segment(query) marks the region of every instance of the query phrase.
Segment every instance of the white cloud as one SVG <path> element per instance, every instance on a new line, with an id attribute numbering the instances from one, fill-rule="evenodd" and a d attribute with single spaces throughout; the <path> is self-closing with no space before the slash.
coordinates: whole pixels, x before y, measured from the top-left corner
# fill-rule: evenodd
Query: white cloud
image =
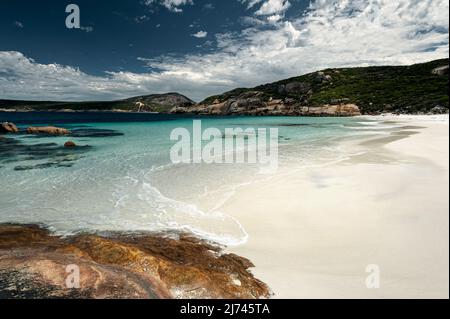
<path id="1" fill-rule="evenodd" d="M 169 10 L 173 12 L 179 13 L 183 11 L 180 7 L 187 5 L 192 5 L 194 4 L 193 0 L 144 0 L 143 3 L 148 6 L 157 5 L 161 5 L 165 7 Z"/>
<path id="2" fill-rule="evenodd" d="M 196 33 L 191 35 L 194 37 L 199 38 L 203 38 L 207 37 L 208 33 L 209 32 L 203 31 L 199 31 Z"/>
<path id="3" fill-rule="evenodd" d="M 113 100 L 146 94 L 179 91 L 195 98 L 203 97 L 206 91 L 198 90 L 200 86 L 221 90 L 230 84 L 220 80 L 212 80 L 191 74 L 187 74 L 183 72 L 174 72 L 135 74 L 130 72 L 109 72 L 104 76 L 94 76 L 85 73 L 76 68 L 55 64 L 40 64 L 19 52 L 9 51 L 0 51 L 0 99 L 75 101 L 106 100 Z"/>
<path id="4" fill-rule="evenodd" d="M 140 59 L 156 71 L 143 74 L 135 74 L 128 72 L 112 72 L 104 76 L 92 76 L 73 68 L 54 64 L 46 65 L 37 63 L 16 52 L 0 52 L 0 98 L 64 99 L 69 100 L 86 99 L 111 99 L 142 94 L 176 91 L 198 100 L 207 96 L 237 87 L 249 87 L 329 67 L 409 64 L 447 57 L 449 53 L 448 16 L 449 2 L 445 0 L 317 0 L 311 4 L 308 12 L 292 19 L 281 18 L 267 25 L 254 24 L 241 32 L 220 34 L 216 36 L 216 48 L 213 53 L 189 55 L 179 57 L 165 56 L 155 59 Z"/>
<path id="5" fill-rule="evenodd" d="M 288 0 L 238 0 L 243 3 L 247 4 L 247 8 L 250 9 L 254 8 L 257 5 L 261 4 L 260 8 L 254 13 L 257 15 L 261 15 L 265 16 L 272 15 L 280 15 L 284 13 L 291 5 Z"/>
<path id="6" fill-rule="evenodd" d="M 260 15 L 271 15 L 284 13 L 290 6 L 291 5 L 289 1 L 287 0 L 268 0 L 264 2 L 260 8 L 255 14 Z"/>

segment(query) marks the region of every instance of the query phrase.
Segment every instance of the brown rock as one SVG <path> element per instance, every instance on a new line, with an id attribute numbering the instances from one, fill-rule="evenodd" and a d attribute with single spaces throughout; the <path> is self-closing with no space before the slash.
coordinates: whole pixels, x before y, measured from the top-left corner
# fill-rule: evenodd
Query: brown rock
<path id="1" fill-rule="evenodd" d="M 283 100 L 281 99 L 272 99 L 267 103 L 269 107 L 270 106 L 276 106 L 283 103 Z"/>
<path id="2" fill-rule="evenodd" d="M 64 145 L 65 148 L 72 148 L 78 146 L 72 141 L 67 141 Z"/>
<path id="3" fill-rule="evenodd" d="M 357 105 L 353 104 L 342 104 L 340 105 L 326 105 L 314 107 L 309 107 L 306 115 L 323 116 L 356 116 L 361 115 L 360 109 Z M 303 107 L 302 112 L 307 111 Z"/>
<path id="4" fill-rule="evenodd" d="M 62 128 L 61 128 L 50 126 L 46 127 L 30 127 L 27 129 L 27 133 L 30 134 L 40 134 L 59 135 L 66 135 L 70 134 L 70 131 L 66 129 Z"/>
<path id="5" fill-rule="evenodd" d="M 338 115 L 343 116 L 357 116 L 362 115 L 358 106 L 354 104 L 343 104 L 339 106 L 337 110 Z"/>
<path id="6" fill-rule="evenodd" d="M 79 235 L 67 238 L 52 236 L 47 231 L 36 226 L 0 225 L 0 293 L 0 297 L 69 298 L 220 298 L 232 299 L 265 298 L 270 297 L 271 293 L 266 285 L 254 277 L 247 269 L 254 266 L 247 259 L 231 254 L 223 254 L 219 247 L 185 234 L 178 234 L 176 239 L 163 234 L 136 234 L 132 235 L 112 234 L 107 237 L 92 235 Z M 66 287 L 67 265 L 76 265 L 80 271 L 80 289 L 70 290 Z M 24 296 L 24 290 L 17 287 L 26 287 L 26 292 Z"/>
<path id="7" fill-rule="evenodd" d="M 6 122 L 0 124 L 0 133 L 18 133 L 19 131 L 16 125 L 12 123 Z"/>
<path id="8" fill-rule="evenodd" d="M 217 103 L 219 104 L 215 104 L 208 106 L 209 112 L 212 115 L 220 115 L 225 113 L 226 111 L 226 107 L 227 107 L 226 103 Z"/>

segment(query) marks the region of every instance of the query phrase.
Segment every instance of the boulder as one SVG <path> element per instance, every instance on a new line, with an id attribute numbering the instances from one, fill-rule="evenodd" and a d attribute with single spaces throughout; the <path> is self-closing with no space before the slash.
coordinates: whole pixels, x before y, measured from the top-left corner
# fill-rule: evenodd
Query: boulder
<path id="1" fill-rule="evenodd" d="M 227 107 L 226 103 L 225 102 L 223 103 L 215 103 L 212 105 L 208 106 L 209 112 L 210 114 L 215 115 L 220 115 L 226 113 Z"/>
<path id="2" fill-rule="evenodd" d="M 342 104 L 338 106 L 337 111 L 338 115 L 341 116 L 357 116 L 361 115 L 361 112 L 358 106 L 354 104 Z"/>
<path id="3" fill-rule="evenodd" d="M 49 127 L 30 127 L 27 129 L 27 133 L 30 134 L 39 134 L 58 135 L 66 135 L 70 134 L 70 131 L 66 129 L 62 128 L 55 127 L 51 126 L 47 126 Z"/>
<path id="4" fill-rule="evenodd" d="M 310 107 L 309 108 L 308 115 L 323 116 L 337 116 L 337 106 L 335 105 L 322 105 L 324 106 Z"/>
<path id="5" fill-rule="evenodd" d="M 283 100 L 281 99 L 271 99 L 267 104 L 270 106 L 276 106 L 283 103 Z"/>
<path id="6" fill-rule="evenodd" d="M 176 106 L 178 107 L 173 107 L 170 111 L 169 113 L 174 114 L 183 114 L 188 112 L 188 109 L 183 107 L 180 107 Z"/>
<path id="7" fill-rule="evenodd" d="M 295 103 L 295 99 L 291 98 L 285 98 L 284 103 L 290 105 Z"/>
<path id="8" fill-rule="evenodd" d="M 253 267 L 253 263 L 246 259 L 233 254 L 224 253 L 221 248 L 186 234 L 125 234 L 112 234 L 105 236 L 83 234 L 67 237 L 52 236 L 47 230 L 31 225 L 0 225 L 0 298 L 43 298 L 138 299 L 165 299 L 169 298 L 184 299 L 258 299 L 271 297 L 271 293 L 267 285 L 255 278 L 248 269 Z M 79 269 L 79 287 L 67 287 L 72 283 L 73 275 Z"/>
<path id="9" fill-rule="evenodd" d="M 342 104 L 340 105 L 326 105 L 314 107 L 309 107 L 307 115 L 324 116 L 357 116 L 361 115 L 360 109 L 357 105 L 353 104 Z M 302 112 L 306 111 L 302 108 Z"/>
<path id="10" fill-rule="evenodd" d="M 449 65 L 444 66 L 438 67 L 432 70 L 432 74 L 440 76 L 448 75 L 449 73 Z"/>
<path id="11" fill-rule="evenodd" d="M 246 111 L 246 107 L 248 104 L 246 99 L 240 99 L 236 101 L 234 101 L 230 100 L 230 105 L 228 109 L 228 112 L 233 113 L 238 113 Z"/>
<path id="12" fill-rule="evenodd" d="M 65 148 L 73 148 L 77 146 L 73 141 L 67 141 L 64 145 Z"/>
<path id="13" fill-rule="evenodd" d="M 331 76 L 326 74 L 323 72 L 318 72 L 313 75 L 313 77 L 314 81 L 318 83 L 325 83 L 333 81 Z"/>
<path id="14" fill-rule="evenodd" d="M 19 130 L 15 124 L 7 122 L 3 122 L 5 123 L 1 123 L 0 128 L 0 133 L 18 133 L 19 131 Z"/>
<path id="15" fill-rule="evenodd" d="M 308 83 L 298 82 L 293 82 L 286 84 L 284 87 L 284 92 L 288 94 L 292 94 L 301 95 L 308 93 L 311 88 L 311 87 Z"/>
<path id="16" fill-rule="evenodd" d="M 449 109 L 446 107 L 441 106 L 437 106 L 433 108 L 432 108 L 429 113 L 432 114 L 447 114 L 449 113 Z"/>
<path id="17" fill-rule="evenodd" d="M 247 106 L 250 108 L 255 109 L 253 108 L 263 107 L 264 105 L 263 101 L 259 98 L 255 97 L 253 98 L 249 98 L 247 101 Z"/>
<path id="18" fill-rule="evenodd" d="M 307 115 L 309 112 L 309 107 L 304 106 L 299 109 L 300 115 Z"/>

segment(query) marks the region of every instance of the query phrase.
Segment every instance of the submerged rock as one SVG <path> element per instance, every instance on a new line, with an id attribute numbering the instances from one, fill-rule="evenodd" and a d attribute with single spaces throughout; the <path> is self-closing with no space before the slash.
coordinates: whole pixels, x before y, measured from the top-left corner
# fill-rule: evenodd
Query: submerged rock
<path id="1" fill-rule="evenodd" d="M 107 129 L 82 128 L 78 128 L 80 129 L 73 129 L 70 135 L 71 137 L 82 138 L 94 138 L 111 137 L 122 136 L 125 134 L 123 133 L 118 131 Z"/>
<path id="2" fill-rule="evenodd" d="M 66 148 L 54 143 L 26 144 L 19 140 L 7 137 L 0 138 L 0 164 L 12 163 L 16 163 L 15 170 L 20 171 L 38 169 L 44 169 L 52 167 L 69 167 L 71 166 L 86 153 L 92 148 L 89 146 L 80 146 L 73 148 Z M 30 163 L 28 161 L 38 161 L 40 162 Z M 22 163 L 23 161 L 27 161 L 26 163 Z"/>
<path id="3" fill-rule="evenodd" d="M 0 133 L 18 133 L 19 131 L 19 130 L 15 124 L 7 122 L 5 122 L 0 124 Z"/>
<path id="4" fill-rule="evenodd" d="M 30 127 L 27 129 L 27 133 L 30 134 L 39 134 L 58 135 L 66 135 L 70 134 L 70 131 L 66 129 L 62 128 L 55 127 L 51 126 L 47 126 L 49 127 Z"/>
<path id="5" fill-rule="evenodd" d="M 46 230 L 32 225 L 0 225 L 0 293 L 0 298 L 123 298 L 148 298 L 152 299 L 181 298 L 216 298 L 239 299 L 268 298 L 271 294 L 269 288 L 262 282 L 254 278 L 247 268 L 254 267 L 249 260 L 232 254 L 223 254 L 221 248 L 186 234 L 148 234 L 110 234 L 106 236 L 84 234 L 65 238 L 53 236 Z M 80 287 L 75 289 L 66 288 L 71 269 L 79 269 Z"/>
<path id="6" fill-rule="evenodd" d="M 76 142 L 71 141 L 67 141 L 64 145 L 65 148 L 72 148 L 78 146 L 74 143 Z"/>

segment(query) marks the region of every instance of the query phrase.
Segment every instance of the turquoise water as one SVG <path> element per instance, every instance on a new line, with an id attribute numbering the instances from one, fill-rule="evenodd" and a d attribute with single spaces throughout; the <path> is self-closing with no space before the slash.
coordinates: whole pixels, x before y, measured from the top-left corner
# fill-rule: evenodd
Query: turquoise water
<path id="1" fill-rule="evenodd" d="M 178 230 L 189 231 L 206 238 L 228 245 L 238 244 L 246 240 L 246 234 L 239 222 L 220 212 L 220 207 L 236 190 L 238 186 L 249 185 L 256 180 L 267 177 L 261 170 L 260 164 L 173 164 L 170 159 L 170 150 L 174 143 L 169 137 L 173 129 L 182 127 L 192 130 L 193 118 L 166 117 L 154 115 L 98 114 L 63 114 L 41 113 L 13 114 L 0 113 L 0 122 L 6 120 L 15 122 L 22 128 L 32 125 L 52 124 L 69 128 L 77 134 L 69 137 L 35 137 L 24 134 L 9 136 L 17 144 L 7 144 L 4 139 L 0 141 L 0 222 L 43 223 L 59 234 L 67 234 L 82 231 L 155 231 Z M 277 128 L 279 132 L 279 169 L 287 167 L 306 167 L 334 161 L 348 156 L 348 150 L 342 147 L 340 141 L 378 133 L 370 121 L 348 118 L 242 117 L 232 118 L 201 118 L 203 128 L 215 127 L 223 131 L 227 128 Z M 72 140 L 81 147 L 74 150 L 61 147 L 68 140 Z"/>

